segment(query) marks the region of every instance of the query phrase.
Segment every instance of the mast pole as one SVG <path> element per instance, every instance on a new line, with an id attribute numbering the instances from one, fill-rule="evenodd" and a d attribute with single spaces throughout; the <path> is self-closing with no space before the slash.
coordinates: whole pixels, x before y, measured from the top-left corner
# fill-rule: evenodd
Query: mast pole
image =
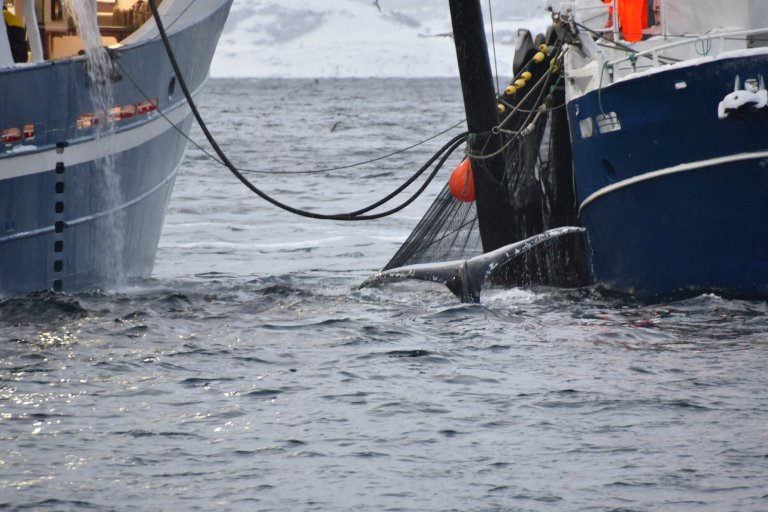
<path id="1" fill-rule="evenodd" d="M 488 155 L 499 151 L 501 147 L 501 135 L 492 133 L 493 128 L 498 125 L 496 97 L 481 9 L 480 0 L 449 0 L 457 58 L 470 137 L 468 143 L 470 153 Z M 476 204 L 480 234 L 484 252 L 488 252 L 516 241 L 512 227 L 515 221 L 503 179 L 505 170 L 504 156 L 500 154 L 492 158 L 472 159 L 473 175 L 476 194 Z"/>

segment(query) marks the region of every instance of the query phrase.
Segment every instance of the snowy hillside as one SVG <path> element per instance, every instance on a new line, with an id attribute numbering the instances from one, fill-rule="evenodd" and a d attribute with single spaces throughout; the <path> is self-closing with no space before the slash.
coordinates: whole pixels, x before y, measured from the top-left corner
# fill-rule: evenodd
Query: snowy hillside
<path id="1" fill-rule="evenodd" d="M 426 77 L 457 76 L 454 42 L 450 36 L 451 26 L 448 0 L 294 0 L 235 0 L 225 31 L 221 39 L 211 70 L 212 76 L 223 77 L 393 77 Z M 551 20 L 544 10 L 545 0 L 495 0 L 492 5 L 499 73 L 505 76 L 511 67 L 516 32 L 520 26 L 535 31 L 543 31 Z M 490 24 L 487 20 L 488 39 L 490 47 Z M 483 1 L 486 17 L 488 3 Z"/>

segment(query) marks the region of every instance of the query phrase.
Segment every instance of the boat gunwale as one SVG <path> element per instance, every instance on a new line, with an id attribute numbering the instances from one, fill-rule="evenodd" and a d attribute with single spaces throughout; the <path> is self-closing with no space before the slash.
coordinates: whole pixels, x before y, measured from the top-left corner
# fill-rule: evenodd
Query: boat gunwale
<path id="1" fill-rule="evenodd" d="M 619 59 L 605 62 L 605 66 L 614 66 L 626 62 L 630 62 L 639 57 L 651 56 L 654 62 L 657 62 L 657 53 L 661 51 L 681 46 L 692 45 L 702 42 L 733 37 L 744 37 L 752 35 L 764 34 L 768 35 L 768 27 L 754 29 L 730 31 L 714 31 L 704 34 L 674 36 L 662 34 L 656 37 L 666 39 L 670 37 L 682 38 L 672 42 L 658 46 L 654 46 L 649 49 L 633 52 L 628 56 Z M 723 52 L 712 58 L 718 58 L 731 53 L 747 51 L 751 52 L 763 49 L 758 47 L 756 48 L 747 48 L 740 50 L 734 50 Z M 699 60 L 697 59 L 684 59 L 675 64 L 687 63 L 692 60 Z M 660 63 L 653 67 L 663 67 Z"/>
<path id="2" fill-rule="evenodd" d="M 134 121 L 103 132 L 98 136 L 94 133 L 67 141 L 67 145 L 64 149 L 64 154 L 68 150 L 81 145 L 96 142 L 109 149 L 109 139 L 133 130 L 145 128 L 147 124 L 167 121 L 169 128 L 176 128 L 190 112 L 183 113 L 180 120 L 170 119 L 177 115 L 179 109 L 188 108 L 188 103 L 185 97 L 181 96 L 179 100 L 162 109 L 156 109 L 157 114 L 143 117 L 133 117 Z M 58 152 L 60 148 L 57 144 L 48 144 L 44 146 L 26 150 L 0 153 L 0 161 L 31 156 L 37 156 L 41 153 L 54 151 Z M 120 153 L 126 148 L 115 151 L 103 151 L 93 159 L 97 159 Z M 205 79 L 192 93 L 193 97 L 197 97 L 208 83 Z M 0 175 L 0 181 L 16 178 L 22 175 L 16 175 L 7 177 Z M 30 172 L 24 175 L 37 173 Z M 36 172 L 47 172 L 44 170 Z M 112 124 L 121 122 L 117 121 Z"/>

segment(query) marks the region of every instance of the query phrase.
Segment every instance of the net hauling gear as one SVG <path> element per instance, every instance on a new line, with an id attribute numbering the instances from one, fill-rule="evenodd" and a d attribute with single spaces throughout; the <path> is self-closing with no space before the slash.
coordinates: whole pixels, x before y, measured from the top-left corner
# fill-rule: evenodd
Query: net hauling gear
<path id="1" fill-rule="evenodd" d="M 568 125 L 564 107 L 565 95 L 558 64 L 561 42 L 553 29 L 545 36 L 540 34 L 535 40 L 528 34 L 521 34 L 515 61 L 525 63 L 516 70 L 516 75 L 500 97 L 493 97 L 494 124 L 484 132 L 470 132 L 467 154 L 474 170 L 476 202 L 462 202 L 454 197 L 446 185 L 409 237 L 381 272 L 366 282 L 364 286 L 409 278 L 444 282 L 462 301 L 477 302 L 483 284 L 507 286 L 549 285 L 554 286 L 585 286 L 592 281 L 587 267 L 585 231 L 578 226 L 572 171 Z M 495 158 L 502 158 L 503 164 L 502 175 L 495 176 L 487 164 Z M 479 86 L 464 83 L 477 79 L 477 73 L 462 73 L 462 86 L 477 91 Z M 467 98 L 465 89 L 465 103 L 469 125 L 477 98 Z M 481 232 L 490 226 L 497 247 L 489 246 Z M 504 204 L 484 216 L 479 211 L 490 203 L 497 204 L 500 199 Z M 498 118 L 496 103 L 505 105 L 502 119 Z M 495 147 L 490 140 L 499 136 L 501 146 Z M 479 185 L 477 179 L 485 179 L 486 187 Z M 456 35 L 457 50 L 463 43 Z M 482 58 L 482 49 L 474 58 Z"/>

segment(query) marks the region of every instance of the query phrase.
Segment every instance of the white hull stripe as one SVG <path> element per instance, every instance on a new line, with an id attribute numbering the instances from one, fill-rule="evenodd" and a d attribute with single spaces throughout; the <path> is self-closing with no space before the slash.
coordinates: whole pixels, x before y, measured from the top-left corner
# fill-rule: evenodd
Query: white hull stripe
<path id="1" fill-rule="evenodd" d="M 0 159 L 3 168 L 0 172 L 0 181 L 25 176 L 51 171 L 55 169 L 57 162 L 63 162 L 65 166 L 72 166 L 113 155 L 135 148 L 160 135 L 169 129 L 173 129 L 170 124 L 177 125 L 186 119 L 191 111 L 188 105 L 185 101 L 172 110 L 164 112 L 163 115 L 157 113 L 145 121 L 123 130 L 112 132 L 103 132 L 99 139 L 91 139 L 79 143 L 75 142 L 68 146 L 60 153 L 53 147 L 41 151 L 31 150 L 27 152 L 19 151 Z"/>
<path id="2" fill-rule="evenodd" d="M 623 180 L 607 186 L 598 190 L 586 198 L 581 204 L 579 208 L 579 217 L 588 205 L 601 197 L 621 189 L 646 181 L 674 174 L 691 171 L 700 170 L 705 168 L 748 160 L 763 159 L 768 158 L 768 151 L 760 151 L 762 152 L 745 153 L 687 163 L 647 173 Z"/>

